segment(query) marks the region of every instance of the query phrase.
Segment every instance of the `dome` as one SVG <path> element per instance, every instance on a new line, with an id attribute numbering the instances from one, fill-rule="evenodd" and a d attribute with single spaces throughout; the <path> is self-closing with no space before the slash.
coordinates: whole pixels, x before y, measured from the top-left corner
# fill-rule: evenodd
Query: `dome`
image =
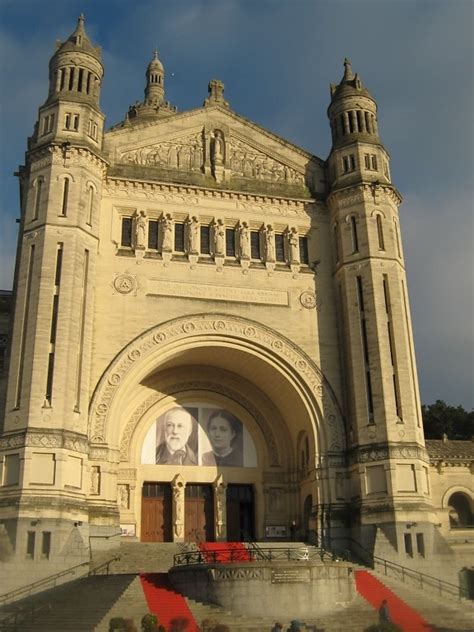
<path id="1" fill-rule="evenodd" d="M 161 62 L 158 57 L 158 50 L 157 52 L 155 49 L 153 58 L 148 65 L 147 69 L 147 73 L 154 72 L 163 72 L 164 70 L 163 64 Z"/>
<path id="2" fill-rule="evenodd" d="M 331 94 L 332 102 L 341 98 L 352 96 L 364 96 L 372 99 L 371 95 L 363 85 L 357 73 L 353 73 L 350 61 L 346 58 L 344 61 L 344 65 L 345 69 L 343 77 L 338 85 L 331 84 Z"/>
<path id="3" fill-rule="evenodd" d="M 84 27 L 84 16 L 81 14 L 78 19 L 77 25 L 75 30 L 65 42 L 58 42 L 56 54 L 67 52 L 77 52 L 81 51 L 90 55 L 99 61 L 101 60 L 101 48 L 93 45 L 88 37 Z"/>

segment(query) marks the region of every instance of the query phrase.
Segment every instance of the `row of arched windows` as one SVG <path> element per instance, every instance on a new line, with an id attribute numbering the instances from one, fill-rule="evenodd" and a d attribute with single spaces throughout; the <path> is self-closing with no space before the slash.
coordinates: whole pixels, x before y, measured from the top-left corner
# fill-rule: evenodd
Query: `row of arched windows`
<path id="1" fill-rule="evenodd" d="M 333 141 L 353 133 L 377 134 L 377 128 L 375 115 L 370 112 L 363 110 L 349 110 L 337 116 L 333 119 L 331 124 Z"/>
<path id="2" fill-rule="evenodd" d="M 39 176 L 33 183 L 34 194 L 33 211 L 31 221 L 37 220 L 38 218 L 42 203 L 46 200 L 45 191 L 45 177 Z M 72 178 L 68 176 L 61 177 L 62 187 L 58 216 L 63 217 L 67 217 L 69 209 Z M 96 188 L 91 182 L 86 185 L 87 191 L 86 218 L 86 224 L 91 225 L 92 221 L 95 200 Z"/>
<path id="3" fill-rule="evenodd" d="M 56 92 L 65 91 L 73 91 L 85 94 L 86 95 L 95 97 L 98 96 L 99 78 L 92 72 L 86 69 L 72 66 L 66 66 L 56 70 L 55 79 Z"/>
<path id="4" fill-rule="evenodd" d="M 350 225 L 351 245 L 351 255 L 359 252 L 358 218 L 354 213 L 346 218 L 346 222 Z M 384 220 L 382 214 L 378 213 L 375 216 L 375 220 L 378 248 L 381 251 L 385 251 Z M 333 237 L 336 262 L 339 262 L 342 253 L 341 242 L 341 237 L 339 224 L 337 220 L 333 226 Z M 393 220 L 393 227 L 396 241 L 397 253 L 398 257 L 401 257 L 401 253 L 397 221 Z"/>

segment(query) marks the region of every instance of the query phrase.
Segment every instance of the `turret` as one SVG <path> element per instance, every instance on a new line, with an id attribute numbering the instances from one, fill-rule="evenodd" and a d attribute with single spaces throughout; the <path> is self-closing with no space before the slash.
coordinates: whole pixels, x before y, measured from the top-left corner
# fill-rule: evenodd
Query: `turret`
<path id="1" fill-rule="evenodd" d="M 164 67 L 158 56 L 156 49 L 146 71 L 146 85 L 144 93 L 145 97 L 143 102 L 138 102 L 129 108 L 125 124 L 151 118 L 160 118 L 172 115 L 177 111 L 176 107 L 165 101 L 165 93 L 164 84 L 165 76 Z"/>

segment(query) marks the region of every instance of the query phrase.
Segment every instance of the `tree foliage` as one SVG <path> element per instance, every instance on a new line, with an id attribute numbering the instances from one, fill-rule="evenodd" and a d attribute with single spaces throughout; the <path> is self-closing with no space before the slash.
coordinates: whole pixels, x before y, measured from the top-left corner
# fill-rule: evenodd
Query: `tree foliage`
<path id="1" fill-rule="evenodd" d="M 449 439 L 456 440 L 471 440 L 474 436 L 474 410 L 468 412 L 461 406 L 456 407 L 448 405 L 443 400 L 437 400 L 434 404 L 426 405 L 422 405 L 423 425 L 426 439 L 442 439 L 445 433 Z"/>

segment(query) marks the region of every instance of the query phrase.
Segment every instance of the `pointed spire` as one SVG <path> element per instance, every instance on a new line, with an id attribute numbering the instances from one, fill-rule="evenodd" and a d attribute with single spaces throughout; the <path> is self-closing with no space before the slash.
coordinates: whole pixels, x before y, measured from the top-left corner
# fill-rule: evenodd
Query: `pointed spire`
<path id="1" fill-rule="evenodd" d="M 354 77 L 354 73 L 353 73 L 350 60 L 346 57 L 344 60 L 344 65 L 345 69 L 343 79 L 345 81 L 349 81 L 353 79 Z"/>
<path id="2" fill-rule="evenodd" d="M 65 42 L 57 41 L 56 45 L 58 50 L 62 52 L 66 51 L 79 49 L 83 52 L 90 54 L 100 61 L 101 57 L 101 51 L 100 47 L 94 47 L 87 34 L 85 28 L 85 19 L 83 14 L 81 13 L 77 20 L 77 24 L 75 29 Z"/>

